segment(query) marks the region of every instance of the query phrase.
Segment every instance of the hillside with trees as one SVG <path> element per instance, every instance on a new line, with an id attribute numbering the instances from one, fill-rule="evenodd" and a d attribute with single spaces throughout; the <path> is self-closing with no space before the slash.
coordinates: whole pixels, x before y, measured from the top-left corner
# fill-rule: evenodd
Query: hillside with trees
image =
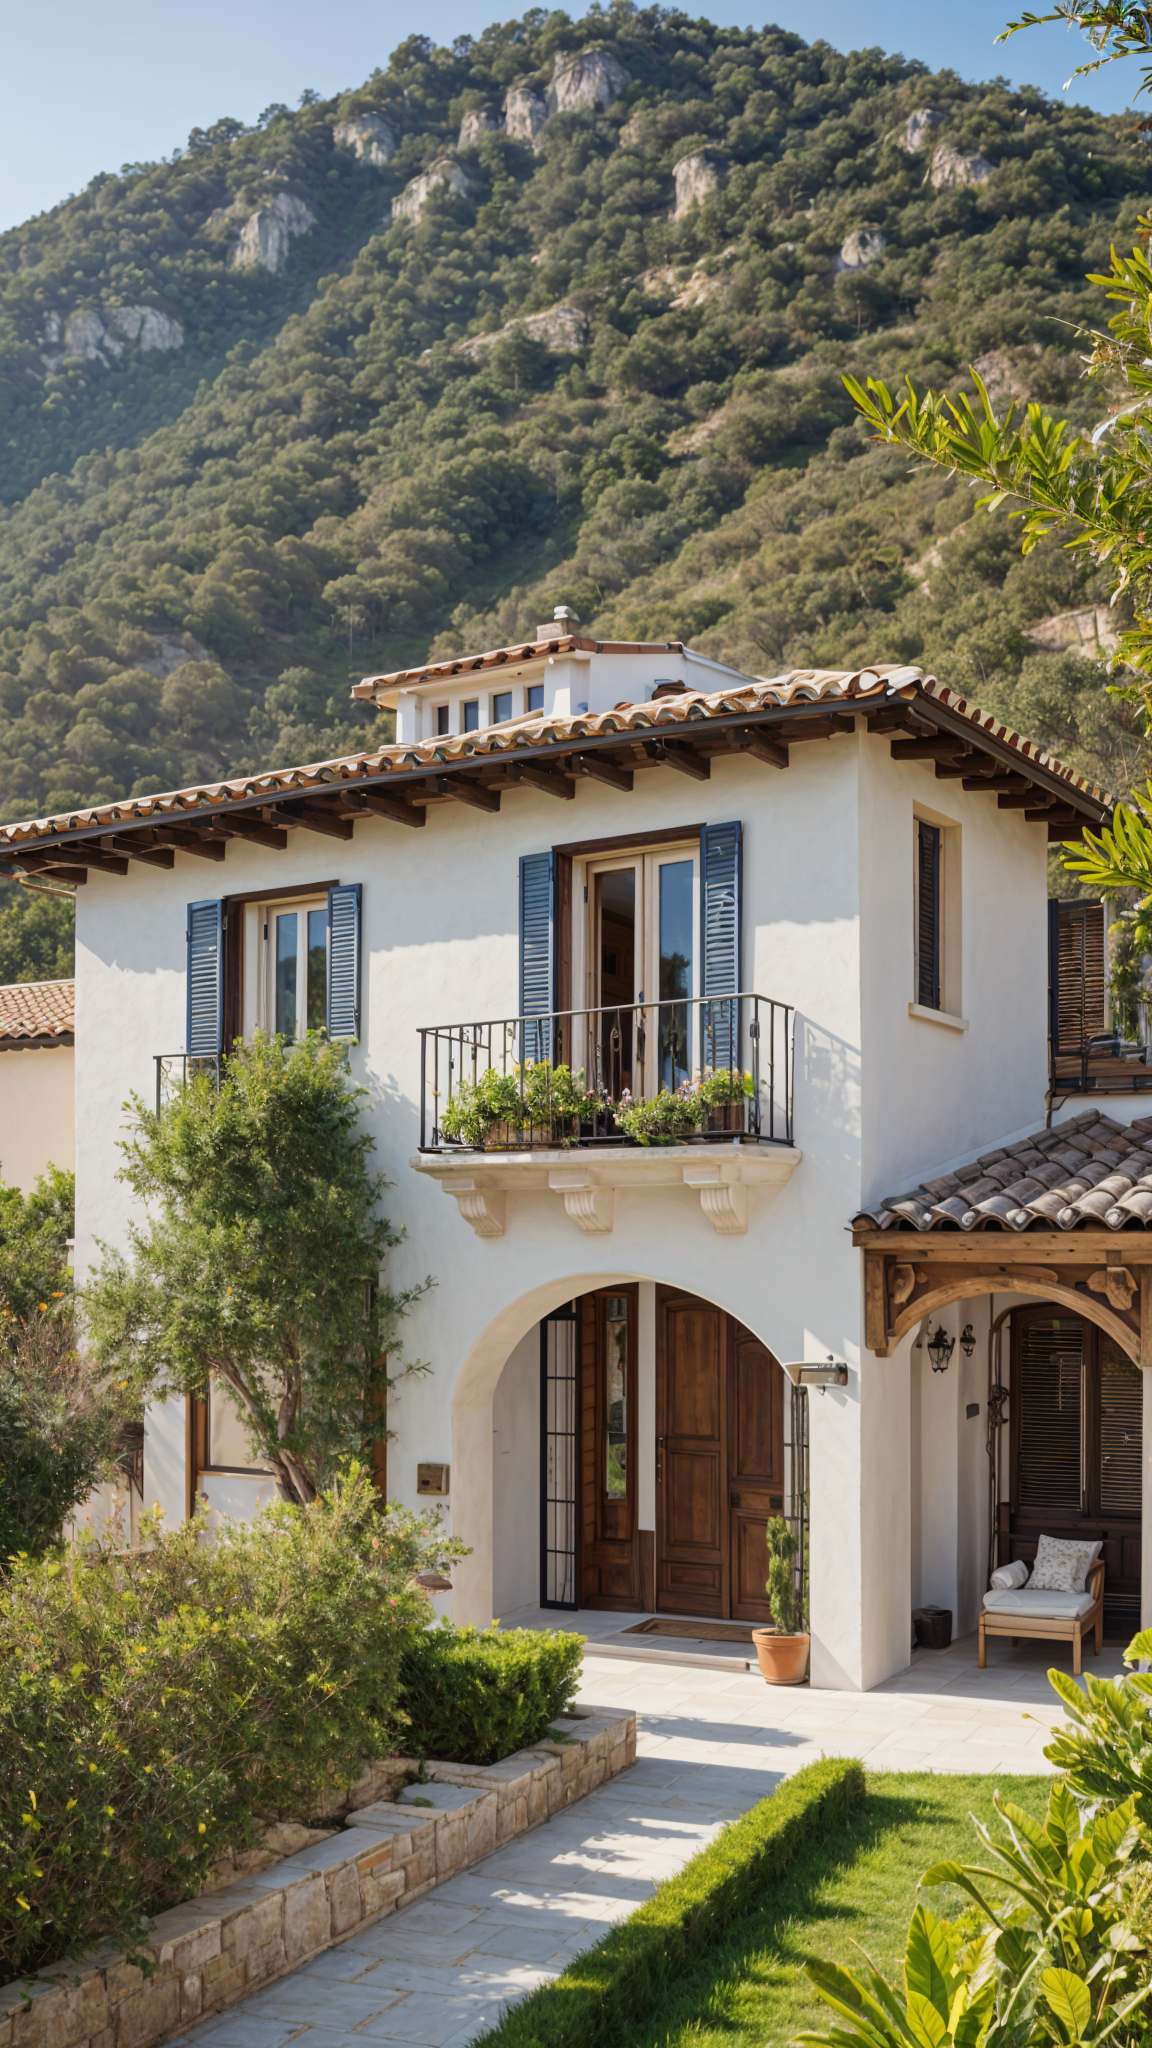
<path id="1" fill-rule="evenodd" d="M 1117 628 L 1100 572 L 1050 541 L 1023 560 L 1013 526 L 980 513 L 967 486 L 870 443 L 840 380 L 845 372 L 961 389 L 973 363 L 996 398 L 1025 393 L 1084 426 L 1098 419 L 1107 396 L 1084 382 L 1077 324 L 1103 318 L 1086 275 L 1135 238 L 1152 162 L 1140 125 L 995 84 L 973 86 L 872 49 L 846 55 L 777 30 L 724 30 L 672 11 L 616 4 L 577 20 L 540 10 L 442 49 L 414 36 L 356 92 L 268 110 L 253 130 L 223 118 L 161 164 L 131 165 L 0 240 L 0 383 L 5 417 L 0 547 L 0 817 L 6 819 L 323 755 L 386 737 L 387 722 L 349 705 L 354 675 L 525 633 L 566 601 L 598 635 L 679 637 L 756 673 L 887 659 L 919 663 L 1113 786 L 1127 788 L 1146 766 L 1140 720 L 1107 690 L 1102 658 Z"/>

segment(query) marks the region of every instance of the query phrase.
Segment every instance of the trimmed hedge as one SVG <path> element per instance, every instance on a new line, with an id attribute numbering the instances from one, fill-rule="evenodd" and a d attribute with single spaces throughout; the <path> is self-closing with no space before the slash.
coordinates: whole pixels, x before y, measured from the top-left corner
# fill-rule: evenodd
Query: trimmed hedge
<path id="1" fill-rule="evenodd" d="M 848 1819 L 865 1798 L 865 1771 L 858 1760 L 833 1759 L 808 1765 L 724 1831 L 631 1915 L 557 1977 L 514 2008 L 483 2040 L 503 2048 L 597 2048 L 618 2037 L 623 2026 L 639 2021 L 666 1985 L 766 1894 L 806 1848 Z"/>
<path id="2" fill-rule="evenodd" d="M 416 1756 L 481 1765 L 499 1760 L 543 1738 L 552 1722 L 569 1709 L 579 1687 L 585 1639 L 580 1635 L 556 1631 L 458 1628 L 445 1619 L 410 1639 L 401 1659 L 399 1705 L 410 1721 L 404 1741 Z"/>

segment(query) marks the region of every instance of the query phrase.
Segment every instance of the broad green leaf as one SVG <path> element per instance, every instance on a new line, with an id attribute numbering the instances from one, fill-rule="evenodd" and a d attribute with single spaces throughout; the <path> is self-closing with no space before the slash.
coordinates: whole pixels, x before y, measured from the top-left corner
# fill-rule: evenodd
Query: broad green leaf
<path id="1" fill-rule="evenodd" d="M 908 1998 L 907 2013 L 907 2022 L 913 2038 L 923 2048 L 944 2048 L 944 2044 L 950 2041 L 946 2018 L 939 2011 L 932 2000 L 918 1993 L 911 1993 Z"/>
<path id="2" fill-rule="evenodd" d="M 1041 1973 L 1039 1983 L 1046 2000 L 1063 2027 L 1069 2041 L 1082 2039 L 1091 2019 L 1091 1998 L 1084 1980 L 1065 1968 L 1049 1968 Z"/>
<path id="3" fill-rule="evenodd" d="M 1045 1824 L 1047 1835 L 1065 1859 L 1069 1854 L 1072 1844 L 1080 1839 L 1081 1832 L 1079 1811 L 1074 1798 L 1065 1782 L 1058 1780 L 1050 1794 Z"/>
<path id="4" fill-rule="evenodd" d="M 917 1905 L 910 1922 L 904 1964 L 905 1982 L 910 2001 L 916 1995 L 931 2003 L 947 2030 L 953 1975 L 951 1946 L 941 1925 L 927 1909 Z"/>

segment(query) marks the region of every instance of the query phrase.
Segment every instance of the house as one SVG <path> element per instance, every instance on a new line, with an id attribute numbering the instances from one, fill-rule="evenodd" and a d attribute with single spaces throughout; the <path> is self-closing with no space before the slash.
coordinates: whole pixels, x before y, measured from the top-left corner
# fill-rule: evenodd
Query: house
<path id="1" fill-rule="evenodd" d="M 1142 1064 L 1116 1044 L 1050 1072 L 1050 922 L 1060 1061 L 1095 1000 L 1071 912 L 1047 904 L 1047 850 L 1108 818 L 1104 794 L 913 667 L 754 678 L 702 658 L 676 642 L 604 644 L 563 615 L 521 644 L 364 680 L 357 693 L 397 710 L 398 741 L 374 753 L 3 827 L 0 852 L 30 872 L 77 880 L 78 1271 L 128 1224 L 128 1195 L 115 1178 L 122 1103 L 260 1027 L 295 1034 L 316 1026 L 348 1041 L 403 1240 L 388 1268 L 396 1286 L 435 1276 L 406 1327 L 406 1349 L 432 1371 L 400 1382 L 389 1405 L 388 1492 L 410 1505 L 436 1502 L 471 1553 L 453 1572 L 452 1613 L 472 1622 L 550 1606 L 762 1620 L 767 1515 L 791 1513 L 806 1536 L 814 1684 L 867 1689 L 908 1663 L 911 1609 L 940 1603 L 973 1628 L 991 1561 L 1087 1522 L 1102 1533 L 1120 1613 L 1146 1608 L 1142 1365 L 1152 1364 L 1152 1132 Z M 270 1482 L 250 1465 L 234 1413 L 214 1394 L 205 1413 L 154 1405 L 147 1421 L 144 1496 L 180 1516 L 199 1492 L 219 1511 L 246 1513 Z M 557 1065 L 581 1072 L 596 1102 L 462 1126 L 461 1087 L 490 1070 L 557 1088 Z M 702 1075 L 712 1098 L 672 1143 L 632 1143 L 612 1111 L 691 1091 Z M 1102 1116 L 1098 1069 L 1107 1056 L 1113 1087 Z"/>
<path id="2" fill-rule="evenodd" d="M 0 1180 L 28 1194 L 50 1164 L 71 1171 L 75 1164 L 75 983 L 69 980 L 0 985 Z"/>

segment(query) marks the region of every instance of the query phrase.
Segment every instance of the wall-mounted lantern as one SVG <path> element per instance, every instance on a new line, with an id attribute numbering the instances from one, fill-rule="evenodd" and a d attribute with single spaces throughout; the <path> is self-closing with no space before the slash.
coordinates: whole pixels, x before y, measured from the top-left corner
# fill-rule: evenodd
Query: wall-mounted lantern
<path id="1" fill-rule="evenodd" d="M 967 1323 L 963 1328 L 960 1338 L 960 1346 L 965 1359 L 971 1359 L 975 1349 L 975 1337 L 971 1323 Z"/>
<path id="2" fill-rule="evenodd" d="M 931 1361 L 932 1371 L 942 1373 L 947 1370 L 956 1342 L 955 1338 L 948 1335 L 941 1323 L 934 1334 L 929 1337 L 927 1347 Z"/>

